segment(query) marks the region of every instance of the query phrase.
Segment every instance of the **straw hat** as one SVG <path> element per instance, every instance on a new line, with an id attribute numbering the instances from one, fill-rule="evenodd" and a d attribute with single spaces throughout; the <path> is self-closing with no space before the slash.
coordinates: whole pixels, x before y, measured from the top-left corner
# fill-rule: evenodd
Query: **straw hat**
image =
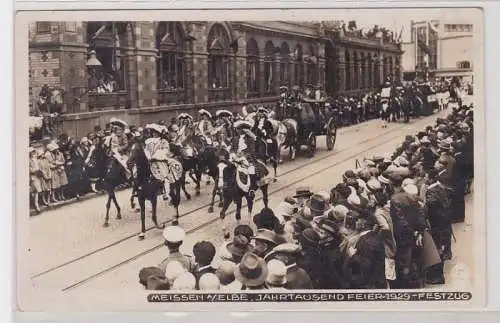
<path id="1" fill-rule="evenodd" d="M 262 285 L 265 281 L 268 274 L 268 268 L 266 262 L 255 254 L 251 252 L 247 252 L 243 257 L 239 265 L 235 269 L 235 278 L 243 284 L 243 285 L 252 287 Z"/>
<path id="2" fill-rule="evenodd" d="M 196 286 L 196 279 L 193 274 L 192 274 L 188 272 L 185 272 L 178 276 L 173 283 L 172 289 L 177 291 L 188 290 L 194 290 Z"/>
<path id="3" fill-rule="evenodd" d="M 268 270 L 268 274 L 266 280 L 266 284 L 273 286 L 283 286 L 286 284 L 287 280 L 286 276 L 287 274 L 287 269 L 285 264 L 281 261 L 275 259 L 271 259 L 267 264 Z"/>
<path id="4" fill-rule="evenodd" d="M 220 281 L 216 274 L 210 273 L 205 273 L 200 277 L 199 282 L 199 289 L 201 290 L 205 290 L 210 291 L 219 290 L 220 286 Z"/>

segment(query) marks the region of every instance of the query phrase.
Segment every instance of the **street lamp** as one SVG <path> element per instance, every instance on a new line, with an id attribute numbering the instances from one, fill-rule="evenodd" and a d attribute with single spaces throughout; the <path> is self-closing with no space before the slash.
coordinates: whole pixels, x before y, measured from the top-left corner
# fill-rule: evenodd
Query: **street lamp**
<path id="1" fill-rule="evenodd" d="M 89 53 L 89 58 L 86 63 L 87 71 L 90 77 L 89 83 L 89 87 L 86 92 L 88 93 L 88 92 L 92 91 L 97 88 L 98 84 L 97 83 L 97 74 L 99 70 L 102 66 L 101 62 L 98 59 L 96 55 L 96 51 L 92 49 Z M 93 106 L 90 101 L 89 104 L 89 110 L 93 110 Z M 92 96 L 89 96 L 89 100 L 90 98 Z"/>

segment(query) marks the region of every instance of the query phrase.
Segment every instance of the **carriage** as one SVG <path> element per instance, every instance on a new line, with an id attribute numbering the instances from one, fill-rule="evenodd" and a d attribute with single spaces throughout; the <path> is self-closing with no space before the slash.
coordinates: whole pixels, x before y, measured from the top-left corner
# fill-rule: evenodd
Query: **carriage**
<path id="1" fill-rule="evenodd" d="M 329 103 L 325 98 L 315 99 L 305 97 L 300 99 L 300 101 L 295 103 L 297 111 L 298 130 L 297 147 L 307 146 L 307 153 L 310 158 L 315 156 L 317 145 L 317 136 L 326 136 L 326 146 L 329 151 L 333 150 L 336 141 L 337 133 L 337 126 L 336 117 Z"/>

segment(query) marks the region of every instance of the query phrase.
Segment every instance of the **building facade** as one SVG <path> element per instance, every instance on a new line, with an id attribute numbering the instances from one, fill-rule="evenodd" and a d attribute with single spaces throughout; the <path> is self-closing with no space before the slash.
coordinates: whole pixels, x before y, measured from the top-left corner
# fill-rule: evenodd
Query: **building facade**
<path id="1" fill-rule="evenodd" d="M 473 25 L 465 21 L 461 21 L 451 16 L 450 19 L 437 20 L 433 21 L 412 22 L 411 27 L 411 41 L 403 44 L 404 53 L 403 58 L 404 71 L 410 74 L 423 76 L 426 73 L 432 77 L 440 78 L 459 77 L 472 81 L 474 45 L 473 38 Z"/>
<path id="2" fill-rule="evenodd" d="M 359 94 L 373 89 L 381 83 L 384 77 L 401 78 L 401 49 L 397 44 L 385 42 L 381 39 L 369 39 L 361 35 L 340 33 L 328 28 L 322 23 L 266 22 L 212 22 L 200 21 L 178 22 L 87 22 L 83 21 L 59 22 L 42 21 L 30 24 L 29 62 L 30 66 L 30 107 L 35 108 L 42 87 L 61 89 L 64 94 L 62 131 L 78 137 L 84 136 L 96 125 L 104 125 L 113 115 L 133 124 L 143 124 L 165 120 L 181 112 L 192 113 L 201 107 L 211 110 L 222 108 L 237 109 L 244 105 L 274 103 L 277 99 L 280 86 L 322 85 L 329 94 Z M 87 66 L 92 55 L 101 63 L 99 67 Z"/>

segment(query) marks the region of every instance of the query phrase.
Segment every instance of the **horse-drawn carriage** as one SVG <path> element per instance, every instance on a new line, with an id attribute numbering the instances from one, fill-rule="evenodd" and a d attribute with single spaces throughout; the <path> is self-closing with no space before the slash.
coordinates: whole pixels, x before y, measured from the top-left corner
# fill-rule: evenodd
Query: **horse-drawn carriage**
<path id="1" fill-rule="evenodd" d="M 277 114 L 283 117 L 279 120 L 284 124 L 296 124 L 296 137 L 293 143 L 289 143 L 292 149 L 299 151 L 302 146 L 307 146 L 308 157 L 314 157 L 317 146 L 316 136 L 326 136 L 326 145 L 328 150 L 333 150 L 336 141 L 337 133 L 337 124 L 335 118 L 334 112 L 325 98 L 316 99 L 303 97 L 286 104 L 279 104 L 280 108 L 284 110 Z"/>

